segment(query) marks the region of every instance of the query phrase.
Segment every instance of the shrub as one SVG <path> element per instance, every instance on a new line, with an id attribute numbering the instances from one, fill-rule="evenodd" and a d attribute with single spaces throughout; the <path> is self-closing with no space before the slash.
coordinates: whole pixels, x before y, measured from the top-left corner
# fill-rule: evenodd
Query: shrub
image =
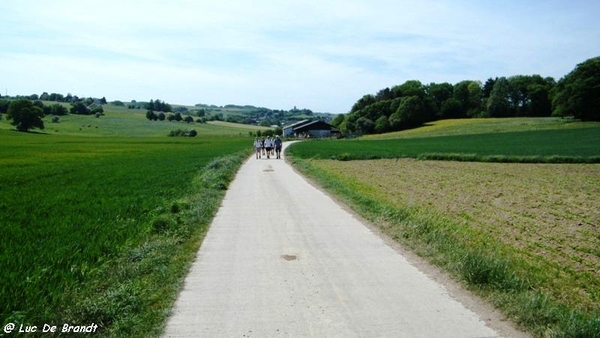
<path id="1" fill-rule="evenodd" d="M 193 137 L 197 136 L 197 131 L 193 129 L 189 130 L 186 130 L 179 129 L 172 131 L 167 135 L 170 137 Z"/>
<path id="2" fill-rule="evenodd" d="M 156 217 L 151 223 L 152 231 L 155 233 L 163 233 L 166 231 L 175 227 L 176 223 L 174 220 L 166 216 L 160 216 Z"/>

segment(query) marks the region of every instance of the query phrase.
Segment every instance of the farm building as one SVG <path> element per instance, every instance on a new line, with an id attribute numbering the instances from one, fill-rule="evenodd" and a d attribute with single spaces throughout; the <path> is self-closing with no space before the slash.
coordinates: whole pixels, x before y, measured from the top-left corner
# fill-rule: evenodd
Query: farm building
<path id="1" fill-rule="evenodd" d="M 331 125 L 323 121 L 313 121 L 303 120 L 283 128 L 283 137 L 300 137 L 307 136 L 319 138 L 326 137 L 332 137 L 330 136 L 335 135 L 340 132 Z"/>
<path id="2" fill-rule="evenodd" d="M 294 128 L 300 126 L 309 122 L 309 120 L 303 120 L 283 127 L 283 137 L 289 137 L 294 136 Z"/>

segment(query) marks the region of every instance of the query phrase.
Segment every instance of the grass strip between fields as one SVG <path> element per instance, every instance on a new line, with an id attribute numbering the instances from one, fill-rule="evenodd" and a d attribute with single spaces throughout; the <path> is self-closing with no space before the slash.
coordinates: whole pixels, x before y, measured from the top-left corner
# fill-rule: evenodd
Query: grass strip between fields
<path id="1" fill-rule="evenodd" d="M 519 259 L 510 248 L 485 233 L 456 222 L 429 208 L 391 205 L 370 186 L 319 167 L 314 160 L 293 157 L 291 162 L 301 172 L 317 182 L 325 189 L 339 198 L 357 212 L 377 226 L 387 235 L 448 272 L 456 279 L 465 284 L 468 288 L 486 299 L 503 312 L 509 318 L 526 330 L 539 337 L 584 337 L 593 338 L 600 337 L 600 312 L 590 313 L 573 308 L 561 303 L 539 287 L 539 280 L 545 279 L 543 268 L 538 262 Z"/>
<path id="2" fill-rule="evenodd" d="M 66 291 L 73 295 L 74 304 L 63 313 L 67 316 L 62 320 L 83 323 L 96 323 L 101 329 L 102 336 L 123 337 L 160 336 L 187 273 L 230 182 L 249 153 L 245 151 L 239 153 L 218 158 L 212 161 L 202 169 L 192 183 L 191 194 L 170 202 L 155 210 L 149 228 L 149 238 L 139 246 L 131 248 L 94 270 L 89 283 L 79 289 Z"/>

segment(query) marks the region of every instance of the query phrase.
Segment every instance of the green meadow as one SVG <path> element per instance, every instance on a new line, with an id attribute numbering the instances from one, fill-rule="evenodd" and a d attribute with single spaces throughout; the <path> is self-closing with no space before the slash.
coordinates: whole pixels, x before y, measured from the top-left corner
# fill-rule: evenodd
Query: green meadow
<path id="1" fill-rule="evenodd" d="M 537 129 L 534 119 L 524 119 L 527 123 L 515 123 L 516 118 L 497 121 L 495 127 L 490 127 L 494 124 L 482 119 L 480 120 L 454 120 L 437 122 L 442 126 L 407 131 L 407 136 L 400 133 L 391 133 L 399 138 L 388 138 L 382 135 L 378 138 L 370 137 L 362 139 L 301 143 L 290 149 L 293 155 L 302 158 L 349 160 L 364 159 L 397 158 L 412 158 L 469 161 L 500 162 L 526 162 L 533 163 L 544 162 L 555 163 L 570 162 L 579 163 L 583 162 L 596 163 L 600 162 L 600 123 L 565 122 L 558 119 L 539 119 Z M 428 131 L 434 131 L 433 137 Z M 518 127 L 527 126 L 526 130 Z"/>
<path id="2" fill-rule="evenodd" d="M 53 123 L 51 115 L 44 118 L 45 127 L 44 131 L 34 130 L 40 132 L 51 135 L 72 135 L 102 137 L 107 136 L 112 137 L 116 136 L 135 137 L 160 137 L 167 136 L 170 131 L 178 129 L 195 129 L 200 136 L 246 136 L 250 130 L 265 130 L 269 128 L 216 121 L 205 123 L 188 123 L 184 122 L 152 121 L 146 119 L 146 109 L 130 109 L 109 105 L 104 105 L 105 115 L 98 118 L 88 115 L 71 115 L 59 116 L 59 123 Z M 0 130 L 4 129 L 9 130 L 14 129 L 6 119 L 0 119 Z M 43 102 L 47 105 L 56 104 L 56 102 Z M 71 106 L 63 103 L 66 108 Z M 194 120 L 198 118 L 194 116 Z"/>
<path id="3" fill-rule="evenodd" d="M 29 133 L 14 132 L 5 120 L 0 121 L 0 264 L 0 316 L 2 324 L 13 323 L 40 327 L 44 324 L 98 325 L 98 332 L 105 336 L 158 336 L 186 272 L 196 252 L 229 182 L 250 151 L 251 140 L 246 126 L 219 124 L 188 124 L 181 122 L 152 122 L 145 119 L 143 112 L 108 111 L 104 117 L 64 115 L 59 123 L 46 122 L 46 130 Z M 166 136 L 170 130 L 193 128 L 198 131 L 198 137 L 175 138 Z"/>

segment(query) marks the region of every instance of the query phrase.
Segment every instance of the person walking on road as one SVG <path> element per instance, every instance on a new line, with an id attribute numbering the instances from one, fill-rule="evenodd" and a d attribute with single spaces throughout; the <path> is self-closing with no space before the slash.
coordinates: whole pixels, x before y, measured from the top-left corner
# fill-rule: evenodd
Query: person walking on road
<path id="1" fill-rule="evenodd" d="M 256 155 L 256 159 L 260 159 L 261 157 L 261 153 L 263 146 L 263 142 L 257 137 L 254 142 L 253 145 L 255 149 Z"/>
<path id="2" fill-rule="evenodd" d="M 270 159 L 270 155 L 273 148 L 273 142 L 270 137 L 267 137 L 264 142 L 266 143 L 264 144 L 267 156 L 267 159 Z"/>
<path id="3" fill-rule="evenodd" d="M 281 159 L 282 142 L 278 134 L 276 137 L 274 141 L 275 150 L 277 159 Z"/>

